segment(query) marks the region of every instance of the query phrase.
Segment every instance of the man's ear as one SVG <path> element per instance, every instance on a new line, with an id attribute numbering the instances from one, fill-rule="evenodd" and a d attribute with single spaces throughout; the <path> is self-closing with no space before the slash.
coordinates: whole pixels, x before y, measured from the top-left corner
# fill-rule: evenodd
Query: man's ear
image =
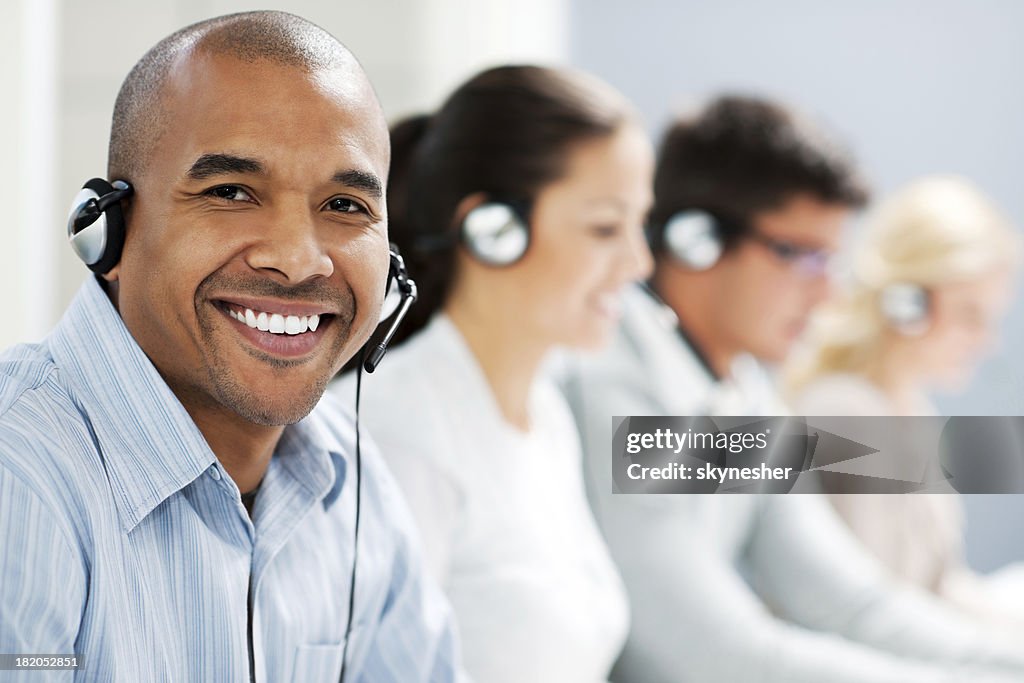
<path id="1" fill-rule="evenodd" d="M 102 285 L 115 309 L 120 313 L 119 300 L 119 281 L 115 280 L 105 280 Z"/>

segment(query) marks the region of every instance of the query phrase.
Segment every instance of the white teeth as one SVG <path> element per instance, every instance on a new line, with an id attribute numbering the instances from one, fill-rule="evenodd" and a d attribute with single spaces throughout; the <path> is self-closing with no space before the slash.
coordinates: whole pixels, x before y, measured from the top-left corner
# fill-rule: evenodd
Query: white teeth
<path id="1" fill-rule="evenodd" d="M 319 325 L 320 319 L 319 313 L 307 316 L 287 315 L 262 312 L 258 313 L 248 308 L 244 309 L 244 313 L 228 307 L 227 311 L 232 318 L 261 331 L 279 334 L 297 335 L 310 331 L 315 331 Z"/>

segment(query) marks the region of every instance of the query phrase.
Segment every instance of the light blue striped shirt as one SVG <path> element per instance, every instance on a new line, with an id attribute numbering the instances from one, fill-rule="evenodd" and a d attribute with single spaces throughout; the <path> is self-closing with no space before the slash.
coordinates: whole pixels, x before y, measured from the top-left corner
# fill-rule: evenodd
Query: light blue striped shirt
<path id="1" fill-rule="evenodd" d="M 132 337 L 96 280 L 90 277 L 54 332 L 42 344 L 17 346 L 0 357 L 0 653 L 78 654 L 85 667 L 77 672 L 20 672 L 18 680 L 157 681 L 249 681 L 248 598 L 252 580 L 252 646 L 256 681 L 338 682 L 349 602 L 354 512 L 354 432 L 351 418 L 326 396 L 309 417 L 285 429 L 256 499 L 251 523 L 236 487 L 185 410 Z M 402 682 L 456 680 L 455 635 L 447 602 L 422 569 L 410 515 L 375 447 L 364 435 L 359 559 L 352 640 L 348 650 L 347 681 Z M 11 671 L 0 671 L 2 681 L 16 676 Z"/>

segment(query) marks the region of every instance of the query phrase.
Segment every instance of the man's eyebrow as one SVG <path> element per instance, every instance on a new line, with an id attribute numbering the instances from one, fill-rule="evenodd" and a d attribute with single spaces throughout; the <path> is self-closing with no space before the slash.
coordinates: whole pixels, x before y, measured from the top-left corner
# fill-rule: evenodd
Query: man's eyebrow
<path id="1" fill-rule="evenodd" d="M 194 180 L 203 180 L 217 175 L 245 173 L 252 174 L 265 174 L 265 169 L 260 160 L 223 153 L 203 154 L 194 162 L 187 172 L 187 177 Z"/>
<path id="2" fill-rule="evenodd" d="M 352 169 L 348 170 L 340 171 L 334 174 L 332 178 L 333 182 L 342 184 L 355 189 L 360 189 L 368 193 L 375 199 L 380 199 L 383 195 L 383 185 L 380 179 L 373 173 Z"/>

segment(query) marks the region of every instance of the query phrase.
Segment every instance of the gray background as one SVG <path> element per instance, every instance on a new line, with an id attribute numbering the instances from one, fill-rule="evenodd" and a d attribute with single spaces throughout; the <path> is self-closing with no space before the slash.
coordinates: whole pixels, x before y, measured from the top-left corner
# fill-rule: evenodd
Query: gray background
<path id="1" fill-rule="evenodd" d="M 802 0 L 700 2 L 696 0 L 614 2 L 610 0 L 576 0 L 570 4 L 570 57 L 575 64 L 603 76 L 638 104 L 653 133 L 659 135 L 670 115 L 724 89 L 779 97 L 802 108 L 845 139 L 861 161 L 880 195 L 924 173 L 955 172 L 969 176 L 991 196 L 1019 226 L 1024 226 L 1024 193 L 1020 193 L 1020 161 L 1024 148 L 1024 92 L 1019 71 L 1024 62 L 1024 3 L 1007 0 L 924 0 L 837 2 Z M 958 397 L 937 397 L 943 414 L 1024 414 L 1024 363 L 1016 351 L 1024 341 L 1024 302 L 1019 297 L 1006 323 L 1002 349 L 984 364 L 968 392 Z M 1017 496 L 967 496 L 969 561 L 984 571 L 1024 557 L 1024 498 Z"/>

